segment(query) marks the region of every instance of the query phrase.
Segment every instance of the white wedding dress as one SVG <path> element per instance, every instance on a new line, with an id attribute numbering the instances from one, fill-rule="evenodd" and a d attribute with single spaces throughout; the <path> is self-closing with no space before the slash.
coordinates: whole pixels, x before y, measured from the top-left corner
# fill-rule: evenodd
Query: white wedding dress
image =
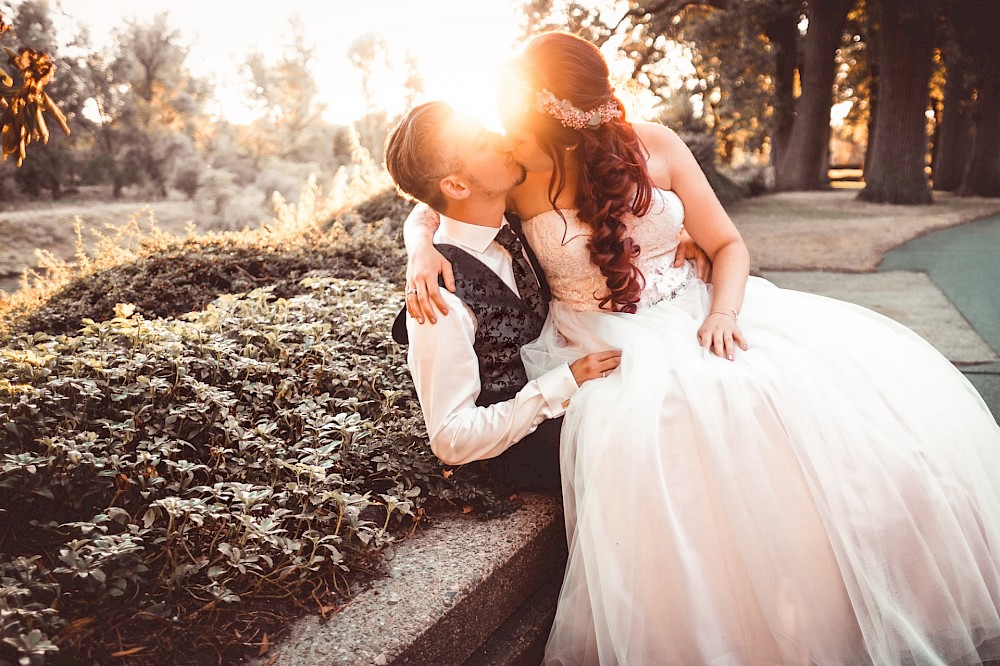
<path id="1" fill-rule="evenodd" d="M 977 392 L 947 360 L 909 329 L 866 309 L 835 300 L 778 288 L 762 279 L 750 278 L 739 323 L 751 348 L 730 363 L 700 348 L 695 335 L 710 306 L 710 289 L 685 268 L 671 266 L 684 216 L 681 201 L 671 192 L 657 190 L 651 212 L 628 223 L 642 250 L 638 265 L 647 279 L 638 314 L 600 312 L 597 297 L 606 291 L 604 279 L 589 260 L 587 227 L 570 211 L 549 211 L 524 222 L 525 233 L 547 275 L 555 299 L 541 337 L 522 351 L 530 377 L 588 353 L 613 348 L 623 350 L 621 367 L 606 378 L 587 382 L 572 399 L 563 424 L 561 456 L 569 561 L 546 654 L 546 664 L 717 665 L 778 664 L 966 665 L 1000 657 L 1000 429 Z"/>

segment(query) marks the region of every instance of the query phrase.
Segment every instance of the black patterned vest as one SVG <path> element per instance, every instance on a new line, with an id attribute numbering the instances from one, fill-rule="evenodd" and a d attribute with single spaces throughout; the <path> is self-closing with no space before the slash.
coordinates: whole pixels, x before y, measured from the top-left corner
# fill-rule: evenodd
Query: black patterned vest
<path id="1" fill-rule="evenodd" d="M 512 399 L 528 382 L 520 354 L 520 347 L 538 337 L 545 319 L 532 310 L 486 265 L 460 248 L 449 245 L 436 245 L 437 249 L 452 263 L 456 286 L 456 295 L 473 311 L 477 324 L 474 346 L 479 362 L 481 391 L 476 404 L 487 405 Z"/>
<path id="2" fill-rule="evenodd" d="M 456 294 L 475 315 L 477 324 L 474 346 L 479 362 L 481 390 L 476 402 L 480 407 L 512 399 L 528 382 L 520 354 L 520 347 L 538 337 L 544 322 L 544 315 L 533 311 L 488 267 L 467 252 L 450 245 L 436 245 L 437 249 L 451 262 L 456 284 Z M 559 446 L 562 418 L 545 420 L 535 431 L 496 458 L 480 462 L 502 482 L 522 488 L 533 489 L 559 488 Z M 405 306 L 397 316 L 391 334 L 397 343 L 407 344 Z M 541 283 L 542 302 L 547 304 L 550 294 L 539 266 L 529 247 L 525 244 L 525 251 Z M 520 222 L 516 217 L 507 216 L 511 225 L 520 236 Z"/>

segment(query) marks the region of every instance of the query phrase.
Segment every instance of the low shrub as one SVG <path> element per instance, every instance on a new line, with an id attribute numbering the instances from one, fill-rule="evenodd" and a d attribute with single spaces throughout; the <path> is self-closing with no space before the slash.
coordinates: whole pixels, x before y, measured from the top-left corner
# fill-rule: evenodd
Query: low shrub
<path id="1" fill-rule="evenodd" d="M 723 205 L 729 205 L 750 195 L 750 188 L 744 183 L 735 180 L 718 168 L 716 151 L 717 143 L 715 136 L 709 133 L 682 132 L 679 135 L 695 157 L 717 197 Z"/>
<path id="2" fill-rule="evenodd" d="M 405 256 L 400 244 L 385 234 L 356 227 L 349 231 L 340 224 L 326 232 L 315 230 L 290 237 L 269 235 L 265 233 L 221 234 L 161 242 L 155 249 L 147 248 L 132 261 L 74 278 L 34 307 L 26 310 L 10 324 L 12 332 L 70 334 L 79 329 L 84 318 L 111 318 L 116 303 L 131 302 L 145 317 L 170 317 L 202 308 L 221 294 L 248 292 L 263 286 L 274 286 L 276 296 L 288 297 L 301 292 L 300 281 L 309 274 L 322 274 L 334 277 L 373 279 L 383 278 L 402 284 Z"/>
<path id="3" fill-rule="evenodd" d="M 147 318 L 173 316 L 201 308 L 221 294 L 245 292 L 273 284 L 277 296 L 287 297 L 300 292 L 299 282 L 304 276 L 316 274 L 347 278 L 383 278 L 402 285 L 406 261 L 401 240 L 402 222 L 412 205 L 399 198 L 393 189 L 381 192 L 355 209 L 331 211 L 312 179 L 300 196 L 300 203 L 277 202 L 273 221 L 250 231 L 213 233 L 180 238 L 161 233 L 152 222 L 151 231 L 144 232 L 136 218 L 103 239 L 92 256 L 85 252 L 80 238 L 75 263 L 62 262 L 49 254 L 31 280 L 8 300 L 0 300 L 0 338 L 19 333 L 69 334 L 79 329 L 83 318 L 110 319 L 115 303 L 130 302 Z"/>
<path id="4" fill-rule="evenodd" d="M 390 341 L 387 330 L 402 301 L 398 287 L 381 280 L 306 279 L 298 296 L 278 298 L 273 287 L 218 298 L 203 310 L 174 319 L 146 319 L 130 305 L 120 305 L 114 318 L 100 323 L 85 319 L 77 335 L 20 334 L 0 349 L 0 431 L 4 439 L 0 472 L 0 663 L 41 663 L 47 656 L 66 663 L 106 663 L 111 657 L 128 657 L 131 663 L 217 663 L 232 661 L 268 642 L 265 635 L 305 603 L 330 610 L 351 573 L 374 566 L 372 556 L 399 529 L 407 529 L 429 501 L 498 502 L 496 491 L 473 466 L 447 471 L 428 449 L 423 421 L 405 365 L 405 354 Z"/>

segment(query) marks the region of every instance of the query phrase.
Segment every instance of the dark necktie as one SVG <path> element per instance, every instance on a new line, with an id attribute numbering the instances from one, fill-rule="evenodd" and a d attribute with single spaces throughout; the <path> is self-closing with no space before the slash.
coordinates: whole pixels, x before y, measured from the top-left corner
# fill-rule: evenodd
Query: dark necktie
<path id="1" fill-rule="evenodd" d="M 514 279 L 521 299 L 528 307 L 542 317 L 546 315 L 540 292 L 539 284 L 530 264 L 526 257 L 520 240 L 509 225 L 502 226 L 495 239 L 511 256 Z"/>

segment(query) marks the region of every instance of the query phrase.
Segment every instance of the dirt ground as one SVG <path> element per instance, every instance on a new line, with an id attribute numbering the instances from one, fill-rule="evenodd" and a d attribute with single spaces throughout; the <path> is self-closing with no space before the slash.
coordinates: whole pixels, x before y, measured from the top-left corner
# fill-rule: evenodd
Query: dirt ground
<path id="1" fill-rule="evenodd" d="M 907 241 L 932 231 L 1000 213 L 1000 198 L 960 198 L 949 193 L 935 192 L 933 206 L 902 206 L 861 202 L 856 199 L 857 190 L 840 189 L 820 192 L 798 192 L 771 194 L 742 201 L 730 207 L 729 212 L 744 238 L 751 252 L 753 270 L 821 270 L 841 272 L 867 272 L 875 270 L 887 251 Z"/>
<path id="2" fill-rule="evenodd" d="M 157 228 L 183 236 L 188 223 L 200 217 L 195 204 L 189 201 L 131 202 L 118 202 L 112 203 L 83 201 L 66 205 L 44 206 L 33 205 L 22 210 L 0 212 L 0 289 L 10 292 L 18 288 L 23 270 L 36 265 L 35 249 L 48 250 L 61 259 L 68 260 L 74 256 L 76 241 L 73 221 L 79 215 L 85 229 L 106 232 L 110 226 L 120 226 L 128 222 L 131 216 L 137 215 L 142 230 L 149 230 L 151 214 L 155 217 Z M 85 231 L 84 238 L 90 247 L 94 241 L 94 235 Z"/>

